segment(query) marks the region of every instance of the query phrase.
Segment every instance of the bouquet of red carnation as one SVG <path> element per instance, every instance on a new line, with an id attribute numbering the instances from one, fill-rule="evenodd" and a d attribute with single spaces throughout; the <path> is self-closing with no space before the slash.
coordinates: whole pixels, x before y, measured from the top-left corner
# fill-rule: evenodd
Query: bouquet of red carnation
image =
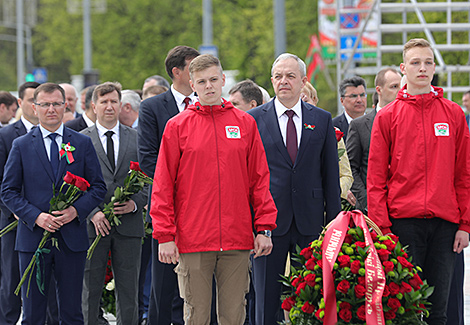
<path id="1" fill-rule="evenodd" d="M 124 186 L 115 188 L 114 194 L 109 203 L 105 205 L 103 211 L 102 211 L 112 226 L 116 225 L 117 226 L 121 224 L 120 215 L 115 215 L 114 210 L 114 205 L 117 203 L 122 203 L 127 201 L 135 194 L 142 190 L 146 184 L 152 184 L 153 180 L 149 177 L 141 170 L 138 162 L 131 161 L 129 174 L 124 181 Z M 91 259 L 92 255 L 102 236 L 99 233 L 88 250 L 86 258 Z"/>
<path id="2" fill-rule="evenodd" d="M 422 316 L 429 316 L 427 299 L 434 291 L 417 273 L 422 270 L 411 263 L 411 259 L 406 252 L 406 248 L 402 246 L 395 235 L 382 236 L 379 229 L 370 233 L 363 215 L 357 210 L 351 212 L 341 212 L 338 216 L 328 227 L 318 240 L 313 241 L 308 247 L 298 251 L 295 260 L 300 263 L 300 267 L 291 267 L 291 275 L 283 278 L 283 282 L 290 290 L 283 298 L 282 308 L 289 312 L 289 318 L 292 324 L 407 324 L 426 324 Z M 355 227 L 349 220 L 354 220 Z"/>
<path id="3" fill-rule="evenodd" d="M 53 196 L 50 201 L 49 214 L 53 211 L 61 211 L 69 207 L 89 188 L 90 184 L 83 178 L 75 175 L 67 171 L 64 177 L 64 181 L 57 194 L 53 184 Z M 32 274 L 35 266 L 37 257 L 44 253 L 49 253 L 50 250 L 44 248 L 46 242 L 51 236 L 51 232 L 45 230 L 37 249 L 23 275 L 14 293 L 18 295 L 23 284 L 29 275 L 28 283 L 27 296 L 28 296 Z M 44 290 L 43 275 L 38 263 L 38 267 L 36 271 L 36 279 L 40 292 L 44 295 Z M 57 247 L 57 238 L 52 238 L 52 244 Z M 63 191 L 65 186 L 69 187 L 65 193 Z"/>

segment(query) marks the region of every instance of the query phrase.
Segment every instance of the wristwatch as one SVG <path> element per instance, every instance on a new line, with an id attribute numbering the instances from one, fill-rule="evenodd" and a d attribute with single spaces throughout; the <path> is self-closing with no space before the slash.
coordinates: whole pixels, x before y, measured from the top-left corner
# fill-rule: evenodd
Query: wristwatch
<path id="1" fill-rule="evenodd" d="M 261 234 L 269 238 L 273 237 L 272 236 L 272 231 L 270 230 L 262 230 L 257 232 L 259 233 L 257 234 Z"/>

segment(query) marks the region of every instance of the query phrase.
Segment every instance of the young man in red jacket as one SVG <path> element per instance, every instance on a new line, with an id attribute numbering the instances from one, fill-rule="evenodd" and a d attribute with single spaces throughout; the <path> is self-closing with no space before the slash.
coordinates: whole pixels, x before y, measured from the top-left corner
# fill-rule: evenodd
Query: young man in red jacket
<path id="1" fill-rule="evenodd" d="M 185 301 L 184 319 L 186 324 L 209 324 L 213 274 L 217 282 L 218 319 L 221 324 L 242 324 L 245 319 L 245 296 L 249 287 L 249 254 L 254 247 L 255 257 L 269 255 L 272 249 L 271 232 L 275 227 L 277 210 L 269 190 L 269 172 L 264 149 L 255 121 L 252 117 L 220 97 L 225 80 L 219 60 L 211 55 L 201 55 L 193 60 L 189 66 L 191 88 L 199 95 L 199 101 L 168 121 L 163 136 L 154 177 L 151 210 L 154 238 L 159 241 L 159 261 L 166 263 L 179 263 L 176 269 L 180 286 L 180 295 Z M 250 205 L 254 210 L 254 218 L 250 211 Z M 253 226 L 258 235 L 254 239 Z"/>
<path id="2" fill-rule="evenodd" d="M 435 289 L 429 300 L 433 303 L 428 324 L 446 324 L 446 310 L 450 284 L 454 268 L 455 255 L 468 245 L 470 224 L 470 137 L 462 109 L 456 104 L 444 98 L 442 89 L 430 85 L 435 69 L 433 52 L 429 43 L 423 39 L 412 39 L 404 45 L 403 62 L 400 66 L 401 71 L 407 78 L 407 84 L 399 92 L 396 100 L 377 113 L 372 130 L 367 181 L 369 215 L 381 228 L 385 234 L 392 232 L 400 237 L 400 241 L 405 245 L 409 245 L 409 252 L 413 258 L 413 262 L 422 267 L 423 271 L 422 275 Z"/>

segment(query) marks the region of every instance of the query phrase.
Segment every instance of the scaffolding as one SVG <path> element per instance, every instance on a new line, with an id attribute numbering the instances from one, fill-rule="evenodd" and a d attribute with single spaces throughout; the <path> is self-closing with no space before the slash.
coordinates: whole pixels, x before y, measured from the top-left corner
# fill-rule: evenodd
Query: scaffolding
<path id="1" fill-rule="evenodd" d="M 470 89 L 470 1 L 454 1 L 450 0 L 436 1 L 420 1 L 416 0 L 386 1 L 374 0 L 372 6 L 366 9 L 351 5 L 352 0 L 336 0 L 336 8 L 337 40 L 349 35 L 354 37 L 354 45 L 347 48 L 343 48 L 338 40 L 336 47 L 336 59 L 330 61 L 330 65 L 336 65 L 336 74 L 337 86 L 343 79 L 354 75 L 365 76 L 375 76 L 380 69 L 387 66 L 398 67 L 401 60 L 397 55 L 401 55 L 404 45 L 411 37 L 424 37 L 429 41 L 434 51 L 436 66 L 436 73 L 444 83 L 439 83 L 439 87 L 442 87 L 448 99 L 452 100 L 453 94 L 462 93 Z M 340 22 L 341 15 L 362 15 L 366 22 L 357 28 L 344 28 Z M 360 44 L 363 34 L 368 32 L 377 34 L 377 48 L 360 48 Z M 367 58 L 355 59 L 356 55 L 361 55 L 375 53 Z M 379 24 L 370 24 L 371 18 L 375 14 Z M 342 113 L 343 109 L 338 97 L 338 114 Z M 397 23 L 396 15 L 401 16 L 401 23 Z M 465 35 L 466 42 L 462 44 L 462 35 Z M 397 59 L 391 63 L 390 57 Z M 390 23 L 391 19 L 395 23 Z M 459 37 L 455 37 L 458 33 Z"/>

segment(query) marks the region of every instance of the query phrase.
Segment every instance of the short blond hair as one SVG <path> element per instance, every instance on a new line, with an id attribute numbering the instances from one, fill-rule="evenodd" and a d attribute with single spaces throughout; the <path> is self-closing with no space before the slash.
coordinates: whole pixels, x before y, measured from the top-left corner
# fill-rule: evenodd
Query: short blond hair
<path id="1" fill-rule="evenodd" d="M 318 102 L 319 99 L 318 98 L 317 91 L 309 81 L 307 81 L 305 85 L 302 89 L 301 92 L 302 92 L 310 98 L 311 98 L 313 102 Z"/>
<path id="2" fill-rule="evenodd" d="M 430 43 L 426 40 L 421 38 L 417 38 L 415 39 L 411 39 L 404 45 L 403 54 L 403 61 L 405 61 L 405 57 L 407 52 L 411 49 L 417 47 L 424 48 L 428 48 L 432 49 Z"/>
<path id="3" fill-rule="evenodd" d="M 218 58 L 210 54 L 204 54 L 199 56 L 198 56 L 192 60 L 190 64 L 188 69 L 190 74 L 191 79 L 193 79 L 193 73 L 208 69 L 209 68 L 213 66 L 217 66 L 220 70 L 221 75 L 223 72 L 221 64 Z"/>

